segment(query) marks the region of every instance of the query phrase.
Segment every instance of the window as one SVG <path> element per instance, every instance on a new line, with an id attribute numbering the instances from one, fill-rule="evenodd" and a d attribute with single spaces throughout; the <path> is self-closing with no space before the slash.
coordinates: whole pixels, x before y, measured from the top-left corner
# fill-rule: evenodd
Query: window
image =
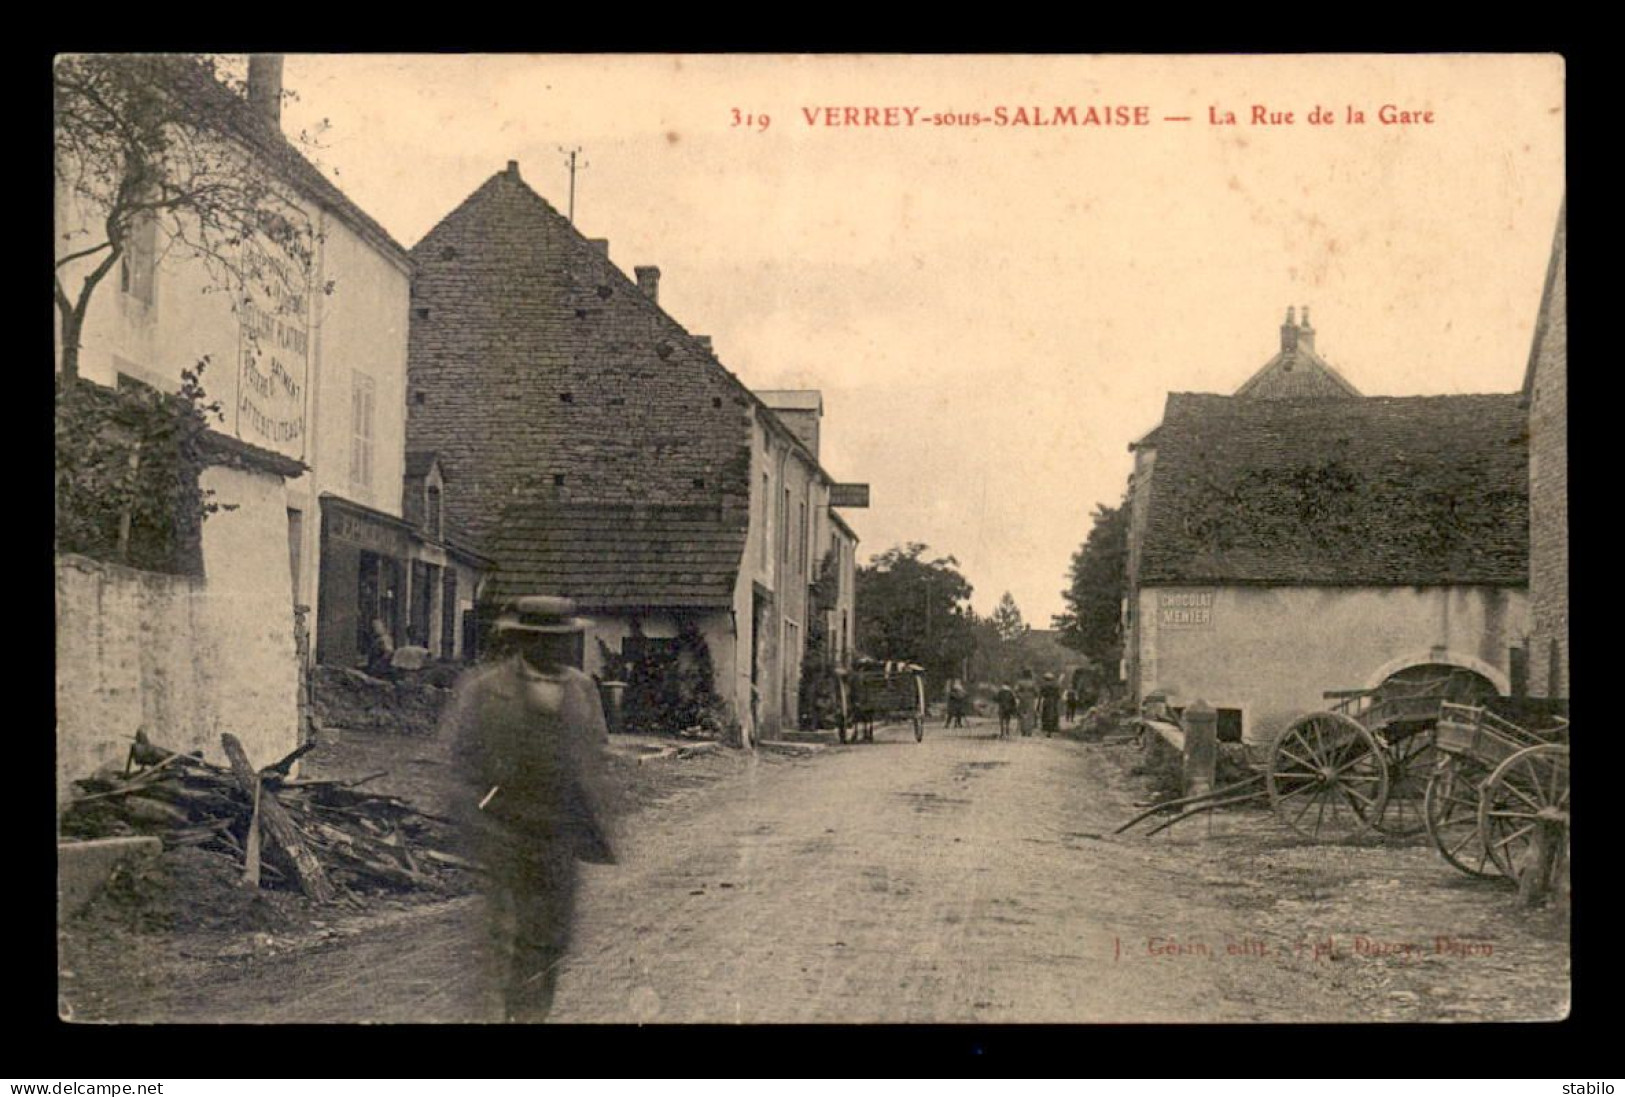
<path id="1" fill-rule="evenodd" d="M 120 265 L 120 290 L 142 304 L 150 306 L 153 302 L 157 258 L 156 243 L 156 222 L 149 216 L 130 227 L 127 233 Z"/>
<path id="2" fill-rule="evenodd" d="M 352 442 L 350 478 L 353 487 L 369 490 L 372 484 L 373 462 L 375 387 L 372 377 L 355 370 L 352 374 Z"/>
<path id="3" fill-rule="evenodd" d="M 443 532 L 441 490 L 438 486 L 431 485 L 426 488 L 426 529 L 429 536 L 437 540 L 443 540 Z"/>
<path id="4" fill-rule="evenodd" d="M 799 504 L 798 516 L 799 520 L 799 533 L 797 550 L 799 558 L 799 572 L 804 575 L 808 572 L 808 559 L 809 555 L 808 540 L 808 511 L 806 502 L 802 500 Z"/>
<path id="5" fill-rule="evenodd" d="M 781 547 L 781 562 L 788 565 L 790 558 L 789 519 L 791 496 L 790 488 L 786 487 L 783 492 L 782 503 L 779 516 L 779 539 Z"/>
<path id="6" fill-rule="evenodd" d="M 441 604 L 441 646 L 440 657 L 450 659 L 456 656 L 457 628 L 457 595 L 458 591 L 457 574 L 455 569 L 448 567 L 444 574 Z"/>
<path id="7" fill-rule="evenodd" d="M 771 498 L 769 477 L 767 473 L 763 472 L 762 476 L 760 532 L 761 536 L 761 564 L 765 569 L 770 563 L 770 540 L 769 536 L 770 508 Z"/>
<path id="8" fill-rule="evenodd" d="M 439 584 L 439 569 L 421 560 L 413 560 L 410 566 L 410 592 L 408 606 L 407 639 L 412 646 L 428 648 L 432 622 L 433 600 L 434 593 Z"/>

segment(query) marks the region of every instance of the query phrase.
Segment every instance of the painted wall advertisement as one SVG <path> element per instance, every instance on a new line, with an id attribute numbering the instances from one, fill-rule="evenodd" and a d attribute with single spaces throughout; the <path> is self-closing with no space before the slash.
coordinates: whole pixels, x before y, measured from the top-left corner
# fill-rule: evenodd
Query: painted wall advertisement
<path id="1" fill-rule="evenodd" d="M 1158 623 L 1161 628 L 1205 629 L 1213 626 L 1214 590 L 1201 591 L 1161 591 L 1158 596 Z"/>
<path id="2" fill-rule="evenodd" d="M 306 435 L 305 413 L 309 360 L 309 299 L 306 293 L 275 281 L 254 287 L 246 294 L 241 307 L 240 370 L 236 408 L 236 434 L 245 441 L 299 460 L 304 460 Z"/>

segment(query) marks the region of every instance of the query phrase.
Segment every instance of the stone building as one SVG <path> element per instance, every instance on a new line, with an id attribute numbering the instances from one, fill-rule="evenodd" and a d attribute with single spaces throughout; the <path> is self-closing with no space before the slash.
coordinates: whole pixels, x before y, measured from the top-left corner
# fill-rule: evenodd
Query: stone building
<path id="1" fill-rule="evenodd" d="M 1528 620 L 1527 465 L 1523 417 L 1517 394 L 1364 398 L 1328 374 L 1310 383 L 1321 395 L 1261 394 L 1258 385 L 1285 380 L 1280 359 L 1233 396 L 1172 392 L 1161 425 L 1135 444 L 1136 469 L 1130 490 L 1129 591 L 1124 607 L 1126 673 L 1136 699 L 1160 690 L 1175 708 L 1201 697 L 1220 711 L 1222 738 L 1267 742 L 1298 714 L 1327 706 L 1326 691 L 1379 688 L 1387 681 L 1443 671 L 1468 675 L 1485 690 L 1506 695 L 1520 672 Z M 1305 372 L 1302 356 L 1293 365 L 1295 389 Z"/>
<path id="2" fill-rule="evenodd" d="M 1531 633 L 1529 647 L 1529 689 L 1532 696 L 1563 699 L 1569 698 L 1568 535 L 1566 400 L 1567 339 L 1566 279 L 1566 207 L 1560 214 L 1523 389 L 1529 428 Z"/>
<path id="3" fill-rule="evenodd" d="M 523 180 L 512 161 L 435 226 L 411 252 L 419 270 L 412 297 L 407 432 L 411 449 L 435 452 L 444 478 L 446 513 L 497 566 L 486 593 L 490 602 L 523 593 L 567 594 L 593 622 L 580 654 L 585 669 L 602 674 L 609 658 L 669 651 L 683 626 L 697 628 L 710 649 L 717 692 L 748 737 L 796 724 L 802 658 L 814 612 L 837 638 L 849 636 L 856 539 L 830 506 L 839 486 L 819 464 L 817 447 L 822 404 L 816 393 L 755 395 L 721 364 L 706 337 L 691 335 L 659 306 L 659 268 L 640 265 L 630 280 L 610 261 L 607 241 L 586 239 Z M 840 592 L 831 610 L 808 604 L 821 561 L 833 549 Z"/>

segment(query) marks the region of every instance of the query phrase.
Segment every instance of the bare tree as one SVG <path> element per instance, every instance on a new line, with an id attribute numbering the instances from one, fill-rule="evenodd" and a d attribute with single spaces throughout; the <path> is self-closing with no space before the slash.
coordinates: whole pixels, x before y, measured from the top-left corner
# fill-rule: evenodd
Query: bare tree
<path id="1" fill-rule="evenodd" d="M 60 369 L 65 380 L 76 379 L 84 322 L 95 291 L 126 260 L 137 241 L 153 248 L 155 263 L 174 250 L 202 264 L 213 287 L 231 293 L 234 308 L 253 289 L 270 299 L 302 302 L 310 290 L 317 236 L 287 181 L 286 167 L 299 156 L 270 121 L 261 117 L 223 76 L 212 57 L 163 55 L 88 55 L 59 57 L 54 67 L 55 115 L 55 167 L 59 196 L 75 213 L 59 225 L 54 288 L 60 323 Z"/>

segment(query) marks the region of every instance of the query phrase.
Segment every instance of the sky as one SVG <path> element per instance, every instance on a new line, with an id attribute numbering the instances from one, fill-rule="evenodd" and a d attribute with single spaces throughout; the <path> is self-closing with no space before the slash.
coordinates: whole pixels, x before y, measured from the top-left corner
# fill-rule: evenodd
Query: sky
<path id="1" fill-rule="evenodd" d="M 860 560 L 911 540 L 956 559 L 983 614 L 1008 590 L 1035 627 L 1060 611 L 1070 557 L 1087 535 L 1096 504 L 1117 505 L 1133 463 L 1126 446 L 1157 424 L 1168 391 L 1232 392 L 1276 352 L 1286 307 L 1311 305 L 1318 352 L 1368 396 L 1514 391 L 1521 385 L 1563 190 L 1563 61 L 1555 56 L 1090 57 L 289 55 L 284 130 L 322 130 L 313 157 L 361 207 L 409 247 L 509 160 L 556 209 L 569 209 L 568 149 L 579 148 L 574 219 L 585 236 L 610 239 L 610 258 L 630 276 L 635 264 L 661 267 L 661 306 L 691 333 L 711 336 L 720 361 L 754 389 L 818 388 L 824 395 L 821 462 L 836 480 L 871 484 L 871 508 L 842 511 L 861 539 Z M 1013 124 L 1036 114 L 1057 125 Z"/>

